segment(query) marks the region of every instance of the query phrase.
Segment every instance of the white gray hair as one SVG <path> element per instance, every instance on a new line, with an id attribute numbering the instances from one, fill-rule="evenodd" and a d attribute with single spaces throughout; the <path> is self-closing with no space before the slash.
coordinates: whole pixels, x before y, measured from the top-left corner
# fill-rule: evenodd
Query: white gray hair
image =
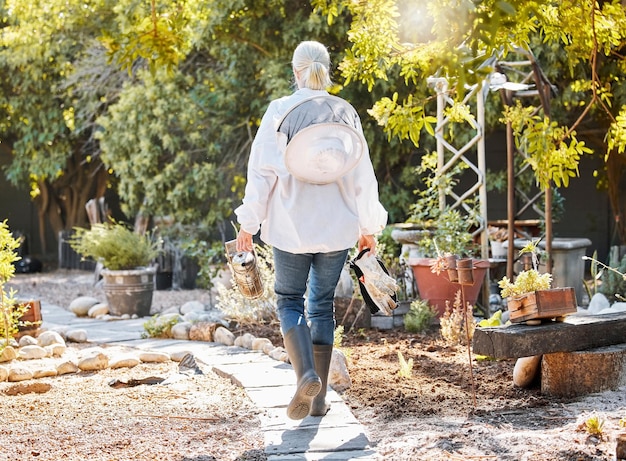
<path id="1" fill-rule="evenodd" d="M 323 90 L 329 87 L 332 83 L 330 77 L 330 56 L 325 46 L 319 42 L 313 41 L 304 41 L 298 45 L 293 54 L 292 65 L 295 71 L 299 73 L 301 83 L 303 87 L 309 88 L 315 90 Z"/>

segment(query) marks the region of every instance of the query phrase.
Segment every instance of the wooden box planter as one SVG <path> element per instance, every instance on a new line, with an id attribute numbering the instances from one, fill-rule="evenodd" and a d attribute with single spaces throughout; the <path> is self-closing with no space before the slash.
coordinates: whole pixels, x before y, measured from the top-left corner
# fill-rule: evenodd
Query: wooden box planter
<path id="1" fill-rule="evenodd" d="M 30 301 L 18 301 L 19 304 L 28 306 L 28 310 L 19 318 L 18 331 L 17 339 L 25 335 L 36 336 L 42 321 L 41 308 L 41 304 L 39 300 L 32 300 Z"/>
<path id="2" fill-rule="evenodd" d="M 568 287 L 536 291 L 509 298 L 507 302 L 511 322 L 516 323 L 531 320 L 551 319 L 560 317 L 577 312 L 577 303 L 574 288 Z"/>

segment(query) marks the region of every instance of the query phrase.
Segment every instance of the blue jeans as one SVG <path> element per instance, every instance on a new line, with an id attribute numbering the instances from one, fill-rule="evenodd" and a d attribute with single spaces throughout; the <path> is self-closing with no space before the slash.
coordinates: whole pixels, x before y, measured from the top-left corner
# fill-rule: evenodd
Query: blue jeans
<path id="1" fill-rule="evenodd" d="M 313 344 L 322 345 L 332 345 L 334 341 L 335 320 L 333 303 L 335 290 L 348 255 L 349 249 L 327 253 L 314 253 L 294 254 L 273 248 L 276 279 L 274 288 L 277 298 L 278 315 L 283 336 L 296 325 L 304 324 L 308 320 Z M 305 297 L 308 285 L 306 316 L 304 311 Z"/>

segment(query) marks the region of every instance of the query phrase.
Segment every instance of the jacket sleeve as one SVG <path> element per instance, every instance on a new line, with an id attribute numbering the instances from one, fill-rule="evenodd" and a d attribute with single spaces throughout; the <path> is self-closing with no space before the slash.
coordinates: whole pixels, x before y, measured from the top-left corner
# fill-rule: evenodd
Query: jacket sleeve
<path id="1" fill-rule="evenodd" d="M 243 202 L 235 211 L 241 229 L 253 235 L 259 231 L 262 222 L 266 219 L 268 198 L 277 181 L 276 172 L 272 167 L 274 163 L 273 159 L 277 155 L 278 151 L 275 129 L 276 119 L 278 115 L 276 102 L 271 102 L 264 115 L 252 145 L 247 170 L 247 180 Z"/>
<path id="2" fill-rule="evenodd" d="M 357 211 L 359 219 L 359 230 L 361 235 L 372 235 L 381 232 L 387 224 L 388 214 L 379 200 L 378 182 L 374 170 L 369 153 L 369 149 L 366 143 L 364 155 L 356 168 L 354 179 Z M 359 118 L 355 110 L 355 128 L 363 134 L 362 126 Z"/>
<path id="3" fill-rule="evenodd" d="M 387 212 L 379 200 L 378 183 L 369 154 L 369 149 L 366 148 L 365 155 L 355 169 L 355 179 L 356 203 L 359 220 L 359 230 L 361 235 L 377 234 L 383 230 L 387 223 L 388 216 Z"/>

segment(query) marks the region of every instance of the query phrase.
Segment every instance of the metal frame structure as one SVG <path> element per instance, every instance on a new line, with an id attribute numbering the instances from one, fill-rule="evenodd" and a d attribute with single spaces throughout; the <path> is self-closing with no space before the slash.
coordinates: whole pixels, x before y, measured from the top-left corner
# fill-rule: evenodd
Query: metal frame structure
<path id="1" fill-rule="evenodd" d="M 452 193 L 448 198 L 441 189 L 439 199 L 441 210 L 445 207 L 448 199 L 452 199 L 451 207 L 462 211 L 467 215 L 476 213 L 464 201 L 470 197 L 478 197 L 479 216 L 474 216 L 480 225 L 473 235 L 480 235 L 481 257 L 487 259 L 489 255 L 487 204 L 485 147 L 484 132 L 484 103 L 489 91 L 499 91 L 505 105 L 514 105 L 516 100 L 532 98 L 540 99 L 535 114 L 541 112 L 546 116 L 550 117 L 550 97 L 554 89 L 539 67 L 531 51 L 521 48 L 515 48 L 511 54 L 521 56 L 521 60 L 499 61 L 493 60 L 494 72 L 488 81 L 476 84 L 469 88 L 461 103 L 467 104 L 475 98 L 476 112 L 474 119 L 467 120 L 475 134 L 469 141 L 460 146 L 453 146 L 444 136 L 444 128 L 452 122 L 445 114 L 446 107 L 454 105 L 455 101 L 449 95 L 447 78 L 428 78 L 428 83 L 437 93 L 437 124 L 435 130 L 438 159 L 438 172 L 442 174 L 450 170 L 459 161 L 463 161 L 476 176 L 475 181 L 462 193 Z M 545 248 L 548 255 L 547 271 L 551 271 L 552 215 L 552 189 L 543 190 L 533 196 L 529 196 L 516 185 L 516 180 L 529 166 L 525 165 L 516 172 L 515 156 L 520 155 L 526 158 L 526 154 L 516 148 L 511 127 L 508 123 L 506 128 L 507 146 L 507 226 L 509 243 L 515 240 L 515 224 L 523 213 L 531 209 L 545 221 Z M 513 278 L 513 265 L 515 261 L 515 246 L 511 243 L 508 247 L 507 264 L 507 277 Z M 465 155 L 472 147 L 476 147 L 477 159 L 475 164 Z M 545 213 L 536 205 L 543 196 L 545 205 Z M 524 204 L 517 209 L 516 203 L 519 199 Z"/>
<path id="2" fill-rule="evenodd" d="M 475 97 L 477 110 L 476 117 L 468 121 L 475 135 L 466 143 L 457 147 L 452 145 L 444 136 L 444 129 L 448 124 L 453 123 L 445 114 L 445 107 L 454 105 L 454 101 L 449 95 L 447 78 L 428 78 L 428 84 L 434 88 L 437 94 L 437 124 L 435 129 L 438 163 L 437 174 L 444 174 L 452 169 L 457 162 L 464 162 L 467 167 L 476 174 L 476 179 L 461 193 L 452 192 L 450 196 L 453 203 L 449 206 L 473 217 L 480 224 L 474 232 L 475 236 L 480 234 L 481 252 L 481 257 L 487 260 L 489 253 L 487 230 L 487 194 L 485 180 L 486 165 L 485 158 L 484 129 L 484 97 L 481 91 L 482 85 L 474 85 L 466 94 L 462 103 L 466 103 Z M 475 216 L 475 210 L 468 206 L 465 199 L 478 195 L 478 209 L 479 216 Z M 440 189 L 439 194 L 439 203 L 442 210 L 446 207 L 447 199 L 444 190 Z M 477 159 L 475 165 L 465 154 L 476 145 Z M 445 153 L 449 152 L 451 156 Z"/>

